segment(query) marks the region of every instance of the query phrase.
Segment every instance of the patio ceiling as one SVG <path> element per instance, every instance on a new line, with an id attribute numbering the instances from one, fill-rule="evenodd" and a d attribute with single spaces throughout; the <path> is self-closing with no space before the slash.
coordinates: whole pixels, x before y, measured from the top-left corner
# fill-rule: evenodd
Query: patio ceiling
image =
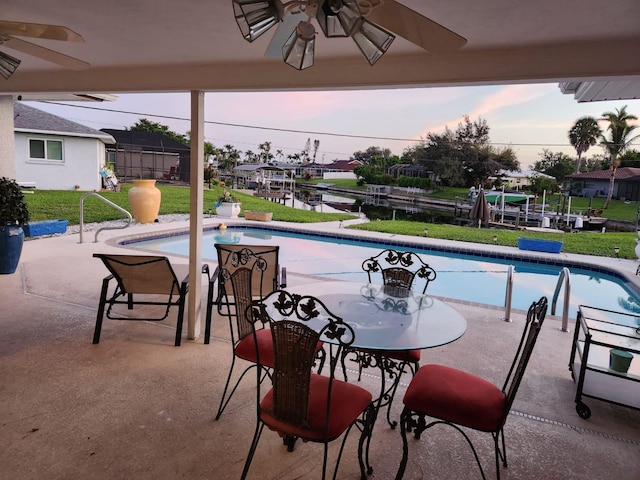
<path id="1" fill-rule="evenodd" d="M 86 43 L 33 39 L 29 41 L 87 62 L 92 66 L 80 71 L 67 69 L 2 45 L 0 50 L 21 59 L 23 63 L 8 80 L 0 79 L 0 93 L 19 95 L 37 92 L 154 92 L 200 90 L 207 91 L 353 88 L 382 88 L 398 86 L 437 86 L 548 82 L 626 82 L 626 88 L 618 91 L 621 98 L 635 98 L 640 92 L 640 63 L 635 60 L 640 50 L 640 0 L 563 0 L 540 0 L 514 3 L 510 0 L 459 1 L 441 0 L 401 0 L 403 4 L 454 31 L 469 41 L 460 51 L 442 54 L 429 53 L 399 36 L 376 66 L 370 67 L 351 39 L 327 39 L 318 30 L 314 67 L 298 72 L 277 58 L 265 58 L 264 53 L 273 33 L 268 32 L 251 44 L 243 39 L 233 17 L 231 0 L 210 0 L 206 1 L 144 0 L 117 2 L 89 0 L 5 0 L 0 7 L 0 20 L 63 25 L 82 35 Z"/>

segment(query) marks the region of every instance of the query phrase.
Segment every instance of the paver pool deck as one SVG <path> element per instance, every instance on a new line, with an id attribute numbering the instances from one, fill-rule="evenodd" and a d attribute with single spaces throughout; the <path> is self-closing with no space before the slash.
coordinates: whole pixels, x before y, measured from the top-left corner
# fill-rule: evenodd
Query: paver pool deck
<path id="1" fill-rule="evenodd" d="M 246 378 L 219 421 L 213 420 L 231 359 L 227 320 L 215 317 L 212 343 L 204 346 L 201 337 L 173 347 L 174 315 L 162 323 L 105 321 L 100 344 L 91 343 L 101 284 L 107 270 L 92 253 L 124 251 L 112 241 L 116 237 L 188 227 L 188 222 L 136 225 L 126 230 L 101 232 L 97 243 L 92 232 L 85 232 L 85 244 L 74 234 L 26 241 L 17 273 L 0 276 L 0 462 L 3 479 L 239 479 L 253 433 L 255 417 L 253 378 Z M 574 401 L 576 388 L 568 369 L 572 334 L 560 331 L 560 317 L 548 316 L 505 428 L 509 466 L 501 471 L 502 479 L 640 479 L 640 411 L 586 398 L 593 415 L 586 421 L 576 414 Z M 465 369 L 501 386 L 521 334 L 524 312 L 512 312 L 512 322 L 504 322 L 502 309 L 449 301 L 468 320 L 468 331 L 457 342 L 423 352 L 422 363 L 440 363 Z M 420 441 L 410 441 L 410 456 L 405 478 L 462 479 L 481 477 L 465 441 L 451 429 L 441 427 L 427 431 Z M 318 479 L 322 456 L 319 445 L 297 444 L 295 451 L 289 454 L 278 435 L 265 430 L 248 478 L 275 479 Z M 376 425 L 371 448 L 372 478 L 393 479 L 401 457 L 401 434 L 380 420 Z M 356 454 L 357 432 L 352 432 L 337 476 L 342 479 L 360 478 Z M 491 435 L 472 433 L 488 478 L 495 478 Z M 623 271 L 634 281 L 637 262 L 610 258 L 589 257 L 591 261 Z M 288 269 L 289 287 L 320 280 Z M 374 392 L 378 386 L 377 372 L 371 369 L 360 383 Z M 403 378 L 393 409 L 398 416 L 409 377 Z M 339 230 L 339 223 L 304 225 L 304 229 Z M 205 225 L 219 224 L 220 218 L 205 218 Z M 185 257 L 170 257 L 174 263 L 187 263 Z M 202 283 L 203 313 L 207 285 Z M 439 241 L 425 237 L 426 244 Z"/>

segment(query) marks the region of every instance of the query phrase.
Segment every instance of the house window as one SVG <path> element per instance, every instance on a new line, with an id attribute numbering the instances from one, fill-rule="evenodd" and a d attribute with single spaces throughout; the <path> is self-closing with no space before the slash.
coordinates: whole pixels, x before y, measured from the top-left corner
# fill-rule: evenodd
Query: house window
<path id="1" fill-rule="evenodd" d="M 45 160 L 62 162 L 64 160 L 63 155 L 63 144 L 62 140 L 29 139 L 29 155 L 31 160 Z"/>

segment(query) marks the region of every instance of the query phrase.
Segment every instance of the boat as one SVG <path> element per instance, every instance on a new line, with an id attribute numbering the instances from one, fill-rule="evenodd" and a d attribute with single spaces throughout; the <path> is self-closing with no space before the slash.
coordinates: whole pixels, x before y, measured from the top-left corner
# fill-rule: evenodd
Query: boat
<path id="1" fill-rule="evenodd" d="M 504 195 L 504 203 L 524 203 L 531 199 L 536 198 L 532 195 L 512 192 L 490 191 L 485 191 L 485 195 L 486 199 L 489 203 L 501 203 Z"/>

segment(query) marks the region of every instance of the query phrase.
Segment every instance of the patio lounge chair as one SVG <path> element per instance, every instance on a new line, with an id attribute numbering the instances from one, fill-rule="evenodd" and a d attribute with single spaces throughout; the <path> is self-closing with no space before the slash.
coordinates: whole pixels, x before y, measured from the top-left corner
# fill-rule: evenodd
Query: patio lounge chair
<path id="1" fill-rule="evenodd" d="M 166 256 L 106 254 L 94 254 L 93 256 L 101 259 L 110 273 L 103 281 L 93 340 L 94 345 L 99 343 L 102 325 L 105 314 L 108 319 L 119 320 L 130 320 L 161 321 L 167 318 L 171 307 L 178 307 L 178 312 L 175 339 L 175 346 L 180 346 L 186 297 L 189 289 L 189 275 L 186 265 L 174 269 Z M 127 311 L 133 310 L 134 306 L 149 307 L 144 316 L 130 316 Z M 208 265 L 204 264 L 201 273 L 209 275 Z M 110 285 L 113 285 L 113 291 L 109 294 Z M 126 309 L 118 309 L 118 306 L 126 306 Z M 176 273 L 177 269 L 181 273 L 179 278 Z"/>

